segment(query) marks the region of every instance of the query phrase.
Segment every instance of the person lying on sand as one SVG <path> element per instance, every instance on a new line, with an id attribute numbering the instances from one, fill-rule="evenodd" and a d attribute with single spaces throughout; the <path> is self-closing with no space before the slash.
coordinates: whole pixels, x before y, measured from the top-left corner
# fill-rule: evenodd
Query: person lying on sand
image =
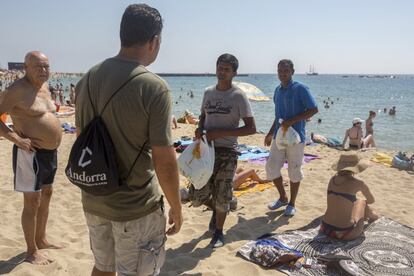
<path id="1" fill-rule="evenodd" d="M 257 173 L 254 169 L 249 169 L 237 168 L 236 173 L 233 179 L 233 189 L 237 189 L 241 185 L 246 182 L 247 179 L 250 179 L 259 183 L 260 184 L 270 182 L 267 180 L 265 180 L 259 177 Z"/>
<path id="2" fill-rule="evenodd" d="M 178 123 L 186 123 L 191 124 L 198 125 L 199 121 L 199 120 L 193 113 L 188 110 L 185 110 L 184 114 L 179 118 L 177 120 Z"/>
<path id="3" fill-rule="evenodd" d="M 360 158 L 355 152 L 342 153 L 339 159 L 332 167 L 338 173 L 330 179 L 327 191 L 327 209 L 323 217 L 322 223 L 320 227 L 320 231 L 330 237 L 345 240 L 352 240 L 358 237 L 363 233 L 364 227 L 364 221 L 372 222 L 379 218 L 368 205 L 374 203 L 375 200 L 368 186 L 361 180 L 354 177 L 354 175 L 363 171 L 368 167 L 368 163 Z M 367 200 L 357 199 L 356 196 L 357 192 L 361 192 Z"/>
<path id="4" fill-rule="evenodd" d="M 311 140 L 315 143 L 326 144 L 328 143 L 328 139 L 324 136 L 323 135 L 315 134 L 312 132 L 311 135 Z"/>

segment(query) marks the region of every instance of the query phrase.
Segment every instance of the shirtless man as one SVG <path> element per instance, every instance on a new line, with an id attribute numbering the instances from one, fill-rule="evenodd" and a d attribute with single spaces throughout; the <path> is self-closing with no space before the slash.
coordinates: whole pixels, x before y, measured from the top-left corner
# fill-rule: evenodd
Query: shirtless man
<path id="1" fill-rule="evenodd" d="M 57 110 L 51 99 L 47 81 L 49 77 L 49 60 L 42 52 L 32 51 L 25 56 L 25 65 L 26 75 L 15 82 L 3 92 L 0 93 L 0 114 L 6 112 L 10 114 L 14 126 L 12 131 L 4 123 L 0 121 L 0 135 L 14 143 L 13 152 L 14 190 L 23 192 L 24 204 L 21 220 L 23 230 L 27 246 L 27 252 L 26 261 L 31 263 L 44 265 L 53 261 L 38 249 L 53 248 L 62 248 L 48 242 L 46 238 L 46 225 L 48 217 L 49 205 L 52 194 L 52 186 L 57 166 L 57 148 L 62 140 L 60 123 L 53 113 Z"/>

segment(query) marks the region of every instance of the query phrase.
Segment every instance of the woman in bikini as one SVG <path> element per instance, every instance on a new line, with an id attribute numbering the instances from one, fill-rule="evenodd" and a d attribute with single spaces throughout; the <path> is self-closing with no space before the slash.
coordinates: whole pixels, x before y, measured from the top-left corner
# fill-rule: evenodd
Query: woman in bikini
<path id="1" fill-rule="evenodd" d="M 346 142 L 349 138 L 349 149 L 354 149 L 358 150 L 358 149 L 370 147 L 375 145 L 373 138 L 373 136 L 369 134 L 364 139 L 362 127 L 361 128 L 362 124 L 363 121 L 359 118 L 354 118 L 352 127 L 346 130 L 344 137 L 344 139 L 342 145 L 344 149 L 345 147 Z"/>
<path id="2" fill-rule="evenodd" d="M 365 220 L 372 222 L 379 218 L 368 205 L 374 203 L 375 200 L 368 186 L 361 180 L 354 177 L 354 174 L 360 173 L 368 167 L 368 163 L 364 161 L 355 153 L 350 153 L 341 154 L 338 162 L 334 164 L 332 168 L 337 171 L 336 175 L 332 177 L 329 183 L 327 193 L 327 208 L 319 231 L 330 237 L 345 240 L 352 240 L 358 237 L 363 233 Z M 360 191 L 366 199 L 359 199 L 355 196 Z"/>

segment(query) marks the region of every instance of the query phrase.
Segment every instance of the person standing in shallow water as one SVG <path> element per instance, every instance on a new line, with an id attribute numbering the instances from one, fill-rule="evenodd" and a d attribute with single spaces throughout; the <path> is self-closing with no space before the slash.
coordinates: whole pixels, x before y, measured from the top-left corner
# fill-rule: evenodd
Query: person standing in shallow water
<path id="1" fill-rule="evenodd" d="M 396 113 L 396 108 L 394 105 L 389 111 L 389 113 L 387 114 L 391 115 L 395 115 Z"/>
<path id="2" fill-rule="evenodd" d="M 365 138 L 367 138 L 370 134 L 372 137 L 371 147 L 375 147 L 374 136 L 374 132 L 373 128 L 374 124 L 373 120 L 376 116 L 376 112 L 374 111 L 369 111 L 369 116 L 366 121 L 365 124 L 366 131 L 364 139 Z"/>
<path id="3" fill-rule="evenodd" d="M 69 98 L 69 105 L 74 106 L 75 104 L 75 95 L 76 97 L 75 90 L 75 86 L 72 82 L 70 85 Z"/>
<path id="4" fill-rule="evenodd" d="M 25 239 L 27 244 L 26 261 L 35 264 L 43 265 L 50 264 L 53 260 L 38 250 L 43 249 L 58 249 L 63 247 L 49 243 L 46 237 L 46 226 L 48 218 L 49 206 L 53 190 L 52 186 L 57 168 L 57 149 L 61 142 L 62 134 L 60 123 L 54 114 L 56 109 L 49 92 L 47 82 L 50 74 L 48 58 L 42 52 L 34 51 L 26 55 L 24 63 L 26 74 L 23 78 L 16 81 L 4 91 L 0 93 L 0 113 L 9 113 L 13 123 L 13 130 L 9 129 L 4 123 L 0 121 L 0 135 L 14 143 L 13 152 L 14 189 L 23 193 L 24 204 L 21 220 Z"/>
<path id="5" fill-rule="evenodd" d="M 369 116 L 365 122 L 365 126 L 366 130 L 365 137 L 369 135 L 369 134 L 373 135 L 373 124 L 374 126 L 373 120 L 376 116 L 376 112 L 374 111 L 369 111 Z"/>
<path id="6" fill-rule="evenodd" d="M 227 214 L 230 210 L 230 205 L 233 195 L 233 179 L 236 171 L 237 163 L 237 137 L 250 135 L 256 133 L 256 125 L 251 110 L 250 104 L 245 94 L 237 87 L 232 84 L 233 78 L 237 75 L 238 65 L 238 61 L 235 56 L 228 54 L 223 54 L 217 59 L 216 66 L 216 75 L 218 80 L 217 84 L 206 89 L 202 103 L 199 125 L 194 134 L 199 140 L 205 131 L 206 135 L 208 141 L 214 141 L 215 153 L 215 160 L 213 173 L 208 182 L 203 188 L 196 190 L 192 184 L 190 187 L 190 196 L 194 207 L 205 205 L 213 211 L 209 226 L 209 230 L 214 233 L 210 242 L 210 246 L 214 248 L 223 246 L 225 244 L 223 230 Z M 239 127 L 240 120 L 243 120 L 244 126 Z"/>
<path id="7" fill-rule="evenodd" d="M 314 115 L 318 112 L 317 104 L 308 87 L 292 79 L 294 72 L 294 66 L 292 60 L 284 59 L 278 62 L 277 74 L 280 81 L 280 85 L 276 87 L 274 95 L 275 113 L 275 119 L 264 141 L 265 146 L 271 146 L 269 159 L 266 164 L 267 179 L 272 180 L 279 193 L 279 199 L 267 205 L 270 210 L 275 210 L 283 206 L 287 206 L 284 212 L 284 216 L 293 216 L 296 211 L 295 205 L 296 199 L 299 189 L 300 182 L 303 178 L 302 168 L 301 170 L 304 155 L 305 139 L 305 130 L 306 120 Z M 291 127 L 296 130 L 300 137 L 300 143 L 288 147 L 284 149 L 279 149 L 276 144 L 275 137 L 277 132 L 280 127 L 287 129 Z M 288 163 L 288 173 L 290 180 L 291 196 L 289 201 L 283 185 L 283 179 L 281 175 L 281 171 L 286 159 Z M 284 120 L 280 125 L 279 121 L 280 119 Z"/>

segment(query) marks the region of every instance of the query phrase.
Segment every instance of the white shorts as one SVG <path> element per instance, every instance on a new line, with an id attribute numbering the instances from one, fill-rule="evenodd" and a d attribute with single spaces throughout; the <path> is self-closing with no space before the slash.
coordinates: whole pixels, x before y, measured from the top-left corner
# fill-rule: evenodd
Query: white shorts
<path id="1" fill-rule="evenodd" d="M 279 150 L 276 145 L 275 139 L 273 139 L 270 150 L 270 155 L 268 160 L 266 164 L 266 169 L 267 179 L 272 180 L 281 177 L 281 170 L 286 160 L 287 160 L 288 164 L 288 175 L 291 182 L 295 183 L 300 182 L 303 178 L 302 165 L 304 154 L 305 143 L 300 143 L 282 150 Z"/>
<path id="2" fill-rule="evenodd" d="M 166 237 L 165 233 L 166 225 L 166 218 L 161 208 L 143 217 L 135 220 L 125 221 L 113 221 L 85 212 L 85 217 L 89 230 L 91 249 L 93 253 L 95 261 L 95 267 L 102 272 L 118 272 L 117 276 L 136 275 L 158 275 L 165 260 L 165 245 Z"/>

